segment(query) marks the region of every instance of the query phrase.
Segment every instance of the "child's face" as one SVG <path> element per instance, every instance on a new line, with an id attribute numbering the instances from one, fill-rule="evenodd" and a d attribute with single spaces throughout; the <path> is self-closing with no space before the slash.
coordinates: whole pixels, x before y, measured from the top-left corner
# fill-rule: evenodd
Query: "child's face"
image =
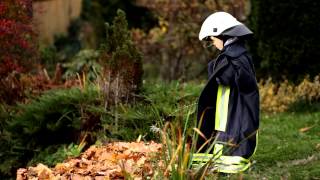
<path id="1" fill-rule="evenodd" d="M 213 36 L 210 36 L 210 39 L 214 42 L 212 42 L 215 47 L 220 50 L 224 49 L 223 48 L 223 41 Z"/>

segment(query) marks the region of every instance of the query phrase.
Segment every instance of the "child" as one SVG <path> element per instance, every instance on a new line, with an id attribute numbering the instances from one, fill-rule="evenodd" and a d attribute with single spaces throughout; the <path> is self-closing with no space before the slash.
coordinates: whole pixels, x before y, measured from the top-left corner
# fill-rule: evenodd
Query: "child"
<path id="1" fill-rule="evenodd" d="M 200 130 L 205 137 L 199 136 L 197 144 L 198 153 L 193 154 L 193 163 L 197 163 L 212 160 L 213 169 L 219 172 L 228 173 L 236 173 L 244 171 L 250 166 L 250 159 L 256 150 L 257 142 L 257 132 L 259 125 L 259 93 L 252 60 L 247 51 L 243 41 L 253 34 L 245 25 L 238 21 L 231 15 L 225 12 L 216 12 L 206 18 L 202 25 L 199 35 L 200 40 L 210 41 L 215 47 L 221 51 L 217 58 L 208 64 L 209 79 L 200 96 L 198 102 L 198 114 L 197 119 L 200 126 Z"/>

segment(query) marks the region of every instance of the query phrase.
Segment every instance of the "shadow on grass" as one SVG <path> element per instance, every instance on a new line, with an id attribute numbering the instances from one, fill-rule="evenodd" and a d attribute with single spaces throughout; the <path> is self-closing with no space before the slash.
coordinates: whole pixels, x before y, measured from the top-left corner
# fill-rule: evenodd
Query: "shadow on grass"
<path id="1" fill-rule="evenodd" d="M 291 112 L 300 112 L 298 113 L 307 112 L 311 113 L 314 112 L 319 112 L 320 110 L 320 102 L 310 102 L 303 100 L 299 101 L 298 101 L 290 105 L 288 111 Z"/>

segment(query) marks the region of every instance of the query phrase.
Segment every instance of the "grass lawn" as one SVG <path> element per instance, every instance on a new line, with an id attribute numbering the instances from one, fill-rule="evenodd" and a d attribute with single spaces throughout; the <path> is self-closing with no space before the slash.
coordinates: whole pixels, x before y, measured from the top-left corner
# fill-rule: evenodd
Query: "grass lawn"
<path id="1" fill-rule="evenodd" d="M 320 112 L 315 113 L 285 113 L 270 115 L 262 115 L 260 128 L 258 149 L 253 159 L 255 163 L 253 167 L 247 172 L 241 176 L 245 179 L 298 179 L 296 180 L 305 179 L 320 179 Z M 231 179 L 239 179 L 239 175 L 234 175 L 228 178 Z"/>
<path id="2" fill-rule="evenodd" d="M 256 179 L 271 180 L 275 179 L 320 180 L 320 108 L 303 106 L 297 106 L 299 110 L 312 110 L 312 113 L 305 112 L 269 114 L 262 114 L 260 127 L 258 148 L 256 153 L 253 158 L 254 164 L 249 170 L 242 174 L 238 174 L 229 176 L 219 176 L 219 179 Z M 188 110 L 195 106 L 196 99 L 200 93 L 203 84 L 192 83 L 186 84 L 173 83 L 168 85 L 157 84 L 152 86 L 145 85 L 147 88 L 145 94 L 148 100 L 148 104 L 141 104 L 131 107 L 122 107 L 124 112 L 121 112 L 122 122 L 133 122 L 123 125 L 123 139 L 129 142 L 131 137 L 135 138 L 137 133 L 141 132 L 149 132 L 149 125 L 156 122 L 154 118 L 164 119 L 169 122 L 175 120 L 173 117 L 180 121 L 184 120 Z M 42 105 L 39 111 L 30 113 L 37 114 L 42 113 L 45 118 L 49 113 L 43 111 Z M 217 174 L 211 174 L 205 179 L 217 179 Z M 46 151 L 44 159 L 41 161 L 37 159 L 37 163 L 51 158 Z M 134 133 L 129 133 L 131 128 L 135 126 Z M 0 164 L 5 168 L 8 166 L 4 163 Z M 86 102 L 90 104 L 92 102 L 87 100 L 82 102 Z M 57 102 L 54 95 L 53 102 Z M 106 124 L 110 123 L 106 117 Z M 62 96 L 57 99 L 62 99 L 66 96 Z M 140 128 L 138 132 L 136 127 Z"/>

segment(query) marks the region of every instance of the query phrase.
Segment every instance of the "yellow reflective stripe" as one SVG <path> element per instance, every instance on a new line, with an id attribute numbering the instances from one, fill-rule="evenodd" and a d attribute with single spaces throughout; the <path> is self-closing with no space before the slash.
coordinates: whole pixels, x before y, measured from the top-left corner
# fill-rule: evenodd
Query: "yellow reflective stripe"
<path id="1" fill-rule="evenodd" d="M 249 159 L 253 157 L 253 156 L 256 152 L 258 144 L 258 136 L 259 130 L 257 130 L 256 133 L 256 145 L 253 153 L 249 158 Z"/>
<path id="2" fill-rule="evenodd" d="M 197 161 L 206 162 L 213 158 L 213 154 L 199 153 L 194 153 L 192 159 L 192 161 Z"/>
<path id="3" fill-rule="evenodd" d="M 215 128 L 217 131 L 220 126 L 220 108 L 222 92 L 222 86 L 219 85 L 218 88 L 217 96 L 216 105 L 215 121 Z"/>
<path id="4" fill-rule="evenodd" d="M 213 163 L 211 167 L 209 164 L 209 171 L 213 171 L 227 173 L 239 173 L 247 170 L 252 164 L 249 162 L 250 163 L 234 164 L 229 165 L 223 164 Z M 192 167 L 195 168 L 203 167 L 208 162 L 200 162 L 198 163 L 194 163 L 193 162 Z"/>
<path id="5" fill-rule="evenodd" d="M 214 155 L 212 154 L 199 153 L 195 153 L 194 155 L 193 153 L 193 157 L 192 161 L 209 161 L 211 159 L 216 163 L 232 165 L 236 164 L 246 164 L 251 162 L 247 159 L 240 156 L 221 156 L 217 158 L 213 158 Z"/>
<path id="6" fill-rule="evenodd" d="M 248 169 L 251 165 L 250 161 L 249 163 L 236 165 L 232 165 L 216 164 L 214 166 L 214 170 L 219 171 L 217 172 L 230 173 L 237 173 L 242 172 Z"/>
<path id="7" fill-rule="evenodd" d="M 218 88 L 216 105 L 215 122 L 215 130 L 217 130 L 225 132 L 227 123 L 228 109 L 229 99 L 230 91 L 230 87 L 226 86 L 219 85 Z"/>
<path id="8" fill-rule="evenodd" d="M 210 159 L 215 160 L 222 156 L 223 145 L 221 144 L 214 144 L 214 147 L 213 154 L 207 153 L 194 153 L 192 159 L 193 157 L 192 161 L 209 161 Z"/>
<path id="9" fill-rule="evenodd" d="M 199 153 L 195 153 L 192 160 L 193 162 L 193 166 L 198 167 L 205 165 L 208 161 L 213 160 L 212 165 L 213 165 L 212 170 L 225 173 L 237 173 L 242 172 L 246 170 L 251 166 L 251 162 L 249 160 L 239 156 L 221 156 L 216 159 L 212 157 L 215 155 L 211 154 Z"/>
<path id="10" fill-rule="evenodd" d="M 249 160 L 240 156 L 221 156 L 220 158 L 216 160 L 217 163 L 230 164 L 228 165 L 235 164 L 242 164 L 246 163 L 245 164 L 250 162 Z"/>
<path id="11" fill-rule="evenodd" d="M 223 145 L 221 144 L 215 144 L 214 148 L 214 152 L 213 150 L 215 157 L 219 157 L 222 156 Z"/>

